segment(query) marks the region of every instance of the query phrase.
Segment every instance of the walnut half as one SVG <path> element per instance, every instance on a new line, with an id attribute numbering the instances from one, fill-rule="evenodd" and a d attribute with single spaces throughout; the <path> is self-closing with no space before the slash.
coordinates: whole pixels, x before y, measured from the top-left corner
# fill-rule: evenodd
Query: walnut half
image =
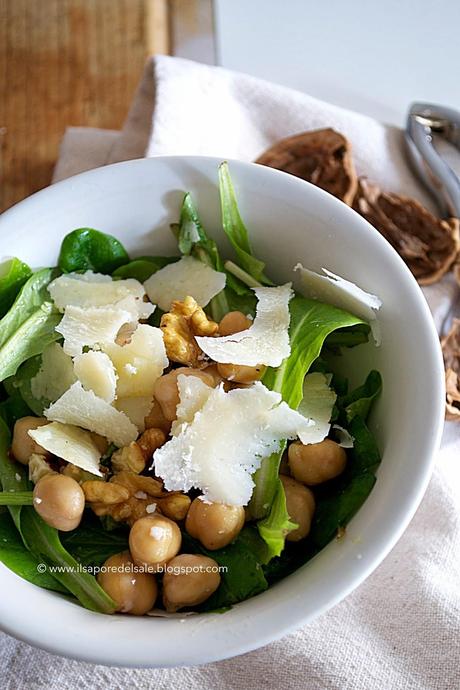
<path id="1" fill-rule="evenodd" d="M 209 319 L 203 310 L 196 302 L 193 297 L 187 296 L 183 302 L 174 301 L 171 306 L 170 312 L 164 314 L 161 319 L 160 326 L 163 332 L 165 346 L 167 355 L 170 360 L 188 366 L 199 368 L 205 365 L 203 354 L 195 340 L 195 335 L 202 336 L 214 335 L 218 329 L 218 324 Z"/>

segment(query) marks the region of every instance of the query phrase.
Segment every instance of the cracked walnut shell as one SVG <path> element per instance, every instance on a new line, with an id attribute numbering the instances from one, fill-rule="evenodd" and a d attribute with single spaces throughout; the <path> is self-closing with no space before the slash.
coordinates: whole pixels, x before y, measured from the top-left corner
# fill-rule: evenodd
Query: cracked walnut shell
<path id="1" fill-rule="evenodd" d="M 374 226 L 390 243 L 409 267 L 420 285 L 427 285 L 437 282 L 452 266 L 457 256 L 460 244 L 459 237 L 459 221 L 455 218 L 441 220 L 433 215 L 417 201 L 410 198 L 383 192 L 376 186 L 370 184 L 364 180 L 360 180 L 353 208 Z"/>
<path id="2" fill-rule="evenodd" d="M 449 332 L 441 341 L 445 367 L 446 391 L 446 419 L 451 420 L 460 421 L 460 323 L 460 319 L 454 319 L 453 325 Z"/>
<path id="3" fill-rule="evenodd" d="M 262 154 L 255 162 L 267 166 L 281 170 L 301 178 L 325 190 L 351 206 L 357 189 L 357 177 L 352 159 L 350 142 L 342 135 L 331 128 L 304 132 L 279 141 Z"/>

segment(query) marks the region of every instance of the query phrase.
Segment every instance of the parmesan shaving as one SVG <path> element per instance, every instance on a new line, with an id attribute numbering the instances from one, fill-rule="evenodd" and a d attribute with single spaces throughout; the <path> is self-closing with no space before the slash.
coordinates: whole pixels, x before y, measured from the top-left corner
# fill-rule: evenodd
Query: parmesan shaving
<path id="1" fill-rule="evenodd" d="M 144 301 L 145 291 L 141 283 L 135 279 L 114 280 L 109 276 L 88 271 L 82 274 L 73 273 L 62 275 L 50 283 L 48 290 L 57 308 L 62 312 L 69 306 L 85 308 L 92 307 L 113 306 L 120 302 L 126 302 L 120 308 L 132 312 L 134 321 L 143 318 L 148 318 L 154 309 L 152 305 Z"/>
<path id="2" fill-rule="evenodd" d="M 138 435 L 137 428 L 124 413 L 118 410 L 105 401 L 98 397 L 91 391 L 86 391 L 80 382 L 76 382 L 54 403 L 44 412 L 44 416 L 51 421 L 56 421 L 81 427 L 97 433 L 105 437 L 119 447 L 127 445 L 136 439 Z"/>
<path id="3" fill-rule="evenodd" d="M 115 405 L 117 409 L 125 413 L 130 420 L 135 424 L 139 432 L 143 432 L 145 429 L 145 418 L 149 413 L 153 404 L 153 400 L 152 396 L 141 396 L 137 397 L 129 397 L 117 399 Z"/>
<path id="4" fill-rule="evenodd" d="M 258 300 L 254 322 L 248 329 L 237 333 L 221 337 L 196 337 L 196 341 L 203 352 L 216 362 L 251 366 L 262 365 L 277 367 L 290 355 L 289 328 L 290 319 L 289 302 L 293 295 L 290 283 L 277 287 L 265 287 L 253 288 Z"/>
<path id="5" fill-rule="evenodd" d="M 62 346 L 57 343 L 52 343 L 43 350 L 40 368 L 38 372 L 30 381 L 32 395 L 38 400 L 42 399 L 53 402 L 59 398 L 76 380 L 73 365 L 72 358 L 64 352 Z"/>
<path id="6" fill-rule="evenodd" d="M 294 268 L 300 275 L 300 291 L 305 297 L 318 300 L 345 310 L 368 322 L 376 345 L 380 345 L 381 339 L 380 325 L 377 319 L 376 313 L 382 305 L 382 301 L 375 295 L 366 292 L 353 283 L 323 268 L 324 276 L 303 267 L 299 262 Z"/>
<path id="7" fill-rule="evenodd" d="M 328 434 L 330 429 L 330 421 L 333 409 L 337 396 L 335 392 L 329 387 L 330 379 L 331 378 L 319 372 L 315 372 L 307 375 L 304 380 L 303 389 L 303 398 L 299 406 L 298 411 L 307 418 L 313 420 L 312 426 L 304 432 L 299 434 L 300 440 L 305 444 L 313 444 L 321 442 Z"/>
<path id="8" fill-rule="evenodd" d="M 263 458 L 278 450 L 281 440 L 297 437 L 299 432 L 306 432 L 311 423 L 281 400 L 281 395 L 269 390 L 260 381 L 248 388 L 232 390 L 226 393 L 222 385 L 211 390 L 201 409 L 195 411 L 192 421 L 183 423 L 176 435 L 154 453 L 155 474 L 162 478 L 166 489 L 185 491 L 195 488 L 202 490 L 204 500 L 232 505 L 245 505 L 249 502 L 254 484 L 252 476 Z M 178 377 L 180 396 L 187 395 L 192 377 Z M 190 420 L 190 407 L 186 413 Z M 181 405 L 186 400 L 181 397 Z"/>
<path id="9" fill-rule="evenodd" d="M 72 356 L 80 355 L 84 346 L 97 347 L 114 341 L 121 326 L 131 319 L 129 312 L 111 307 L 91 307 L 85 308 L 74 306 L 68 306 L 61 321 L 56 329 L 64 338 L 63 348 L 65 353 Z"/>
<path id="10" fill-rule="evenodd" d="M 118 377 L 117 388 L 117 394 L 118 398 L 153 396 L 153 389 L 155 382 L 162 374 L 169 363 L 167 358 L 161 329 L 145 324 L 140 324 L 133 334 L 129 343 L 122 346 L 112 342 L 103 346 L 103 350 L 112 360 Z"/>
<path id="11" fill-rule="evenodd" d="M 224 289 L 226 282 L 226 274 L 217 271 L 193 257 L 185 256 L 178 261 L 168 265 L 153 274 L 144 284 L 145 289 L 149 299 L 164 311 L 169 311 L 172 302 L 176 300 L 182 301 L 188 296 L 192 296 L 201 307 L 206 306 L 212 298 Z"/>
<path id="12" fill-rule="evenodd" d="M 195 416 L 196 412 L 202 408 L 208 399 L 213 389 L 213 387 L 207 385 L 201 378 L 191 375 L 180 374 L 177 378 L 177 384 L 180 401 L 176 409 L 176 420 L 172 422 L 171 433 L 174 437 L 180 433 L 184 426 L 192 422 Z"/>
<path id="13" fill-rule="evenodd" d="M 74 368 L 75 374 L 86 390 L 92 390 L 97 396 L 110 403 L 115 399 L 117 378 L 113 364 L 107 354 L 99 351 L 89 351 L 74 358 Z"/>
<path id="14" fill-rule="evenodd" d="M 41 446 L 54 455 L 92 474 L 99 476 L 103 476 L 99 466 L 101 455 L 89 432 L 68 424 L 62 424 L 57 422 L 53 422 L 29 431 L 29 436 Z"/>

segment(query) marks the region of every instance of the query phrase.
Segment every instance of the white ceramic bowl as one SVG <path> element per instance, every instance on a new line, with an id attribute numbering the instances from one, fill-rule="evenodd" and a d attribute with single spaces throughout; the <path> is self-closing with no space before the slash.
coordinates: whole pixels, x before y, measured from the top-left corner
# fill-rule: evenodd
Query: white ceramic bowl
<path id="1" fill-rule="evenodd" d="M 362 377 L 373 366 L 383 373 L 384 391 L 371 420 L 384 455 L 374 490 L 347 530 L 346 538 L 330 544 L 308 564 L 263 594 L 238 605 L 226 613 L 191 616 L 184 621 L 94 614 L 63 598 L 29 584 L 0 565 L 0 623 L 6 632 L 54 653 L 98 663 L 127 666 L 167 666 L 200 664 L 236 655 L 261 646 L 306 623 L 340 601 L 370 575 L 398 540 L 415 512 L 429 480 L 433 456 L 439 442 L 443 418 L 443 370 L 439 344 L 424 297 L 409 271 L 387 242 L 355 212 L 325 192 L 292 176 L 252 164 L 232 162 L 230 166 L 242 215 L 248 227 L 255 252 L 267 262 L 269 275 L 281 283 L 292 279 L 292 266 L 299 261 L 315 270 L 326 267 L 383 299 L 380 315 L 383 345 L 359 347 L 352 354 L 349 366 Z M 116 235 L 133 255 L 173 253 L 176 248 L 167 224 L 176 219 L 184 190 L 192 191 L 205 224 L 225 250 L 229 249 L 219 230 L 220 213 L 217 186 L 218 159 L 195 157 L 161 157 L 123 163 L 87 172 L 39 192 L 5 213 L 0 220 L 0 256 L 17 255 L 34 266 L 55 264 L 62 237 L 75 227 L 90 226 Z"/>

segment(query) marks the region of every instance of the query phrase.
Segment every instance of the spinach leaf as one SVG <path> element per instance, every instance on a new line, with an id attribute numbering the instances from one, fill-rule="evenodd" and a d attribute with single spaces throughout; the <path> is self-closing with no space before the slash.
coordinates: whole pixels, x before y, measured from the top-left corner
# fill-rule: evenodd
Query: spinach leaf
<path id="1" fill-rule="evenodd" d="M 152 275 L 165 266 L 179 260 L 179 257 L 164 257 L 147 256 L 137 258 L 118 268 L 112 273 L 113 277 L 126 279 L 131 278 L 137 279 L 139 282 L 143 283 Z"/>
<path id="2" fill-rule="evenodd" d="M 79 228 L 68 234 L 64 239 L 61 246 L 58 262 L 59 267 L 64 273 L 90 270 L 103 273 L 110 274 L 120 266 L 129 262 L 129 256 L 121 243 L 114 237 L 91 228 Z"/>
<path id="3" fill-rule="evenodd" d="M 44 269 L 32 275 L 21 289 L 15 301 L 7 313 L 0 321 L 0 382 L 16 373 L 19 366 L 27 359 L 41 353 L 46 346 L 60 337 L 55 328 L 61 320 L 61 316 L 49 300 L 47 289 L 48 284 L 55 277 L 56 272 L 51 269 Z"/>
<path id="4" fill-rule="evenodd" d="M 25 546 L 15 525 L 8 511 L 0 513 L 0 560 L 11 570 L 18 575 L 31 583 L 46 589 L 63 593 L 67 593 L 67 589 L 48 573 L 40 573 L 37 568 L 39 561 Z"/>
<path id="5" fill-rule="evenodd" d="M 71 532 L 61 534 L 61 540 L 64 547 L 68 550 L 71 555 L 84 565 L 93 567 L 102 565 L 110 556 L 128 549 L 128 541 L 129 531 L 121 530 L 119 524 L 117 525 L 118 529 L 109 531 L 105 531 L 101 525 L 98 527 L 81 524 L 78 529 Z"/>
<path id="6" fill-rule="evenodd" d="M 225 161 L 219 168 L 219 184 L 223 229 L 235 251 L 241 268 L 260 283 L 267 285 L 273 285 L 269 278 L 264 274 L 265 264 L 253 256 L 247 229 L 244 224 L 239 212 L 235 193 L 229 172 L 228 165 Z"/>
<path id="7" fill-rule="evenodd" d="M 381 392 L 382 388 L 382 378 L 378 371 L 372 370 L 369 374 L 364 384 L 347 395 L 343 396 L 338 402 L 338 406 L 342 409 L 347 422 L 351 422 L 354 417 L 359 416 L 365 421 L 369 414 L 372 404 Z"/>
<path id="8" fill-rule="evenodd" d="M 244 528 L 235 542 L 221 549 L 209 551 L 186 533 L 183 533 L 183 550 L 188 553 L 199 553 L 208 556 L 227 569 L 226 573 L 221 571 L 221 584 L 214 594 L 198 608 L 202 611 L 211 611 L 228 607 L 247 599 L 266 590 L 268 585 L 259 562 L 252 548 L 247 540 L 246 530 L 252 528 Z"/>
<path id="9" fill-rule="evenodd" d="M 23 285 L 32 274 L 31 268 L 17 258 L 13 258 L 5 261 L 0 265 L 0 318 L 5 315 L 13 303 L 19 291 Z"/>
<path id="10" fill-rule="evenodd" d="M 93 576 L 81 569 L 78 562 L 69 554 L 61 544 L 57 530 L 47 525 L 31 506 L 9 506 L 9 511 L 14 523 L 22 538 L 24 545 L 34 558 L 48 566 L 49 574 L 78 599 L 83 606 L 89 609 L 109 614 L 115 610 L 115 604 L 101 588 Z M 28 491 L 33 487 L 27 478 L 25 467 L 11 460 L 8 455 L 10 440 L 9 431 L 4 422 L 0 420 L 0 481 L 4 491 Z"/>

